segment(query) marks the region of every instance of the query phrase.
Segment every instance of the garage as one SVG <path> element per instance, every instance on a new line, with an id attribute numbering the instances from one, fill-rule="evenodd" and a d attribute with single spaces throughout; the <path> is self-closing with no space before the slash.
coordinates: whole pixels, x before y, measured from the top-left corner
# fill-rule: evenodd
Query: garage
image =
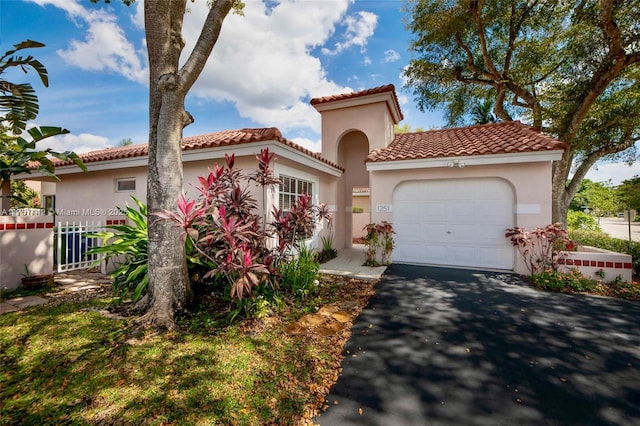
<path id="1" fill-rule="evenodd" d="M 514 226 L 514 194 L 512 186 L 505 179 L 495 178 L 473 179 L 419 180 L 401 182 L 393 191 L 392 206 L 396 247 L 393 253 L 393 261 L 400 263 L 444 265 L 448 266 L 512 270 L 514 266 L 514 251 L 509 241 L 504 235 L 506 229 Z"/>

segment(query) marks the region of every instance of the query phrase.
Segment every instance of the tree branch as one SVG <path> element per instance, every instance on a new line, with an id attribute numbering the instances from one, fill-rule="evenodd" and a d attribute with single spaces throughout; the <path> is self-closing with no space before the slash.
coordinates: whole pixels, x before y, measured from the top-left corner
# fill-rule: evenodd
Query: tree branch
<path id="1" fill-rule="evenodd" d="M 567 196 L 573 198 L 579 189 L 581 183 L 584 178 L 593 165 L 600 159 L 607 155 L 614 154 L 625 150 L 633 146 L 636 141 L 632 136 L 632 129 L 627 129 L 616 143 L 606 145 L 586 155 L 584 160 L 580 164 L 576 170 L 567 189 Z"/>
<path id="2" fill-rule="evenodd" d="M 590 89 L 580 98 L 574 111 L 570 116 L 572 117 L 567 127 L 560 135 L 560 139 L 569 144 L 574 139 L 590 109 L 600 95 L 605 91 L 612 81 L 616 78 L 630 65 L 640 61 L 640 52 L 635 52 L 626 56 L 622 42 L 622 35 L 617 25 L 613 19 L 613 9 L 615 0 L 600 0 L 602 10 L 600 15 L 601 19 L 601 27 L 608 40 L 609 53 L 606 57 L 602 59 L 601 64 L 597 72 L 593 76 L 589 85 Z"/>
<path id="3" fill-rule="evenodd" d="M 185 95 L 192 86 L 202 71 L 208 59 L 219 36 L 223 22 L 233 6 L 236 0 L 216 0 L 211 7 L 208 14 L 199 37 L 189 57 L 179 72 L 179 80 L 182 90 Z"/>
<path id="4" fill-rule="evenodd" d="M 458 34 L 455 35 L 455 40 L 459 47 L 461 47 L 465 53 L 467 58 L 467 65 L 470 70 L 485 77 L 488 80 L 493 80 L 492 75 L 487 71 L 481 68 L 476 64 L 471 50 L 462 40 Z"/>
<path id="5" fill-rule="evenodd" d="M 485 65 L 496 80 L 499 80 L 501 77 L 500 73 L 496 69 L 490 56 L 488 50 L 486 38 L 485 29 L 482 18 L 481 13 L 484 3 L 484 1 L 479 1 L 477 2 L 472 2 L 472 6 L 470 8 L 475 20 L 478 27 L 478 34 L 480 41 L 483 59 Z"/>
<path id="6" fill-rule="evenodd" d="M 496 101 L 493 110 L 495 115 L 499 118 L 506 121 L 512 121 L 512 117 L 508 114 L 504 108 L 504 103 L 506 95 L 506 89 L 504 86 L 500 86 L 497 91 Z"/>

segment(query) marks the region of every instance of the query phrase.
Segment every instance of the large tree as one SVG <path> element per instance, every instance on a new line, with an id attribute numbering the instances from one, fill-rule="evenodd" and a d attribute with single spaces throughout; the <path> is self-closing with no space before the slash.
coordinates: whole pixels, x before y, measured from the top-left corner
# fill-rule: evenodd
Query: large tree
<path id="1" fill-rule="evenodd" d="M 493 112 L 501 120 L 520 119 L 566 143 L 567 150 L 553 168 L 553 222 L 566 223 L 566 212 L 586 173 L 600 159 L 623 155 L 636 156 L 633 147 L 640 137 L 640 0 L 457 0 L 414 0 L 409 2 L 412 17 L 409 27 L 415 36 L 411 49 L 415 55 L 405 71 L 409 87 L 413 88 L 419 105 L 423 109 L 446 108 L 449 125 L 458 125 L 464 122 L 475 105 L 488 99 L 494 102 Z"/>
<path id="2" fill-rule="evenodd" d="M 192 123 L 194 118 L 185 110 L 184 100 L 186 96 L 203 69 L 219 36 L 223 21 L 233 7 L 239 10 L 241 3 L 237 0 L 217 0 L 209 2 L 209 10 L 194 48 L 181 65 L 180 58 L 185 44 L 182 35 L 184 16 L 187 10 L 187 0 L 145 0 L 144 6 L 146 42 L 149 62 L 149 147 L 147 201 L 150 215 L 165 210 L 177 211 L 177 201 L 183 190 L 183 177 L 181 144 L 183 128 Z M 146 311 L 140 322 L 168 328 L 174 328 L 174 313 L 185 308 L 191 303 L 192 295 L 186 267 L 184 245 L 179 243 L 181 237 L 180 230 L 171 221 L 155 220 L 150 216 L 148 249 L 149 285 L 147 294 L 137 305 Z"/>
<path id="3" fill-rule="evenodd" d="M 609 215 L 617 213 L 620 209 L 620 202 L 616 188 L 612 186 L 611 181 L 605 182 L 595 182 L 588 179 L 583 179 L 581 186 L 572 201 L 570 207 L 571 210 L 589 212 L 598 218 L 598 223 L 600 223 L 600 218 Z"/>
<path id="4" fill-rule="evenodd" d="M 618 187 L 618 192 L 621 202 L 621 207 L 625 209 L 633 209 L 640 213 L 640 175 L 637 175 L 632 178 L 624 181 Z"/>

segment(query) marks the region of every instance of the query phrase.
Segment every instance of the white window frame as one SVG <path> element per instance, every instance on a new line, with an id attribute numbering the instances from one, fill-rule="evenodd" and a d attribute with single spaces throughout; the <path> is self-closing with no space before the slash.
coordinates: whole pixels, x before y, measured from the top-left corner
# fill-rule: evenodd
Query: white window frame
<path id="1" fill-rule="evenodd" d="M 277 177 L 284 176 L 309 182 L 312 184 L 312 189 L 311 200 L 314 205 L 319 205 L 319 190 L 320 184 L 319 177 L 313 174 L 302 171 L 298 169 L 276 163 L 274 166 L 274 175 Z M 270 200 L 270 204 L 279 207 L 280 192 L 279 185 L 274 185 L 272 193 L 272 199 Z M 320 229 L 317 227 L 310 239 L 305 240 L 307 247 L 311 247 L 315 246 L 318 238 L 318 233 Z M 273 220 L 272 216 L 269 220 Z"/>
<path id="2" fill-rule="evenodd" d="M 137 188 L 137 184 L 136 179 L 135 177 L 126 177 L 124 178 L 116 178 L 114 184 L 116 194 L 117 193 L 128 193 L 135 192 Z M 122 182 L 130 182 L 132 181 L 134 185 L 134 189 L 120 189 L 119 185 L 121 181 Z"/>
<path id="3" fill-rule="evenodd" d="M 283 174 L 279 176 L 281 182 L 278 186 L 278 208 L 285 210 L 281 199 L 283 195 L 288 195 L 290 199 L 288 204 L 291 206 L 300 195 L 306 194 L 310 195 L 313 199 L 315 188 L 315 184 L 311 181 L 306 180 L 301 178 Z M 283 185 L 285 179 L 289 179 L 292 184 L 290 187 L 290 191 L 286 192 L 281 189 L 281 185 Z M 306 192 L 298 192 L 298 188 L 301 183 L 305 185 L 309 185 L 311 190 L 310 193 Z"/>

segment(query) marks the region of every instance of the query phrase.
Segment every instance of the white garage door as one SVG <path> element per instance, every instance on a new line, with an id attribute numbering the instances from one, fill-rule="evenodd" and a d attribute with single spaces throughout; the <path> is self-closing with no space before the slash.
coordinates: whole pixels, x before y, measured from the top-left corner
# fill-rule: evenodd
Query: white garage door
<path id="1" fill-rule="evenodd" d="M 512 269 L 514 261 L 514 250 L 505 235 L 506 228 L 514 227 L 514 198 L 512 189 L 508 183 L 500 179 L 459 179 L 443 181 L 437 180 L 410 181 L 401 183 L 393 192 L 393 222 L 396 246 L 393 252 L 393 261 L 404 263 L 431 264 L 481 268 Z"/>

